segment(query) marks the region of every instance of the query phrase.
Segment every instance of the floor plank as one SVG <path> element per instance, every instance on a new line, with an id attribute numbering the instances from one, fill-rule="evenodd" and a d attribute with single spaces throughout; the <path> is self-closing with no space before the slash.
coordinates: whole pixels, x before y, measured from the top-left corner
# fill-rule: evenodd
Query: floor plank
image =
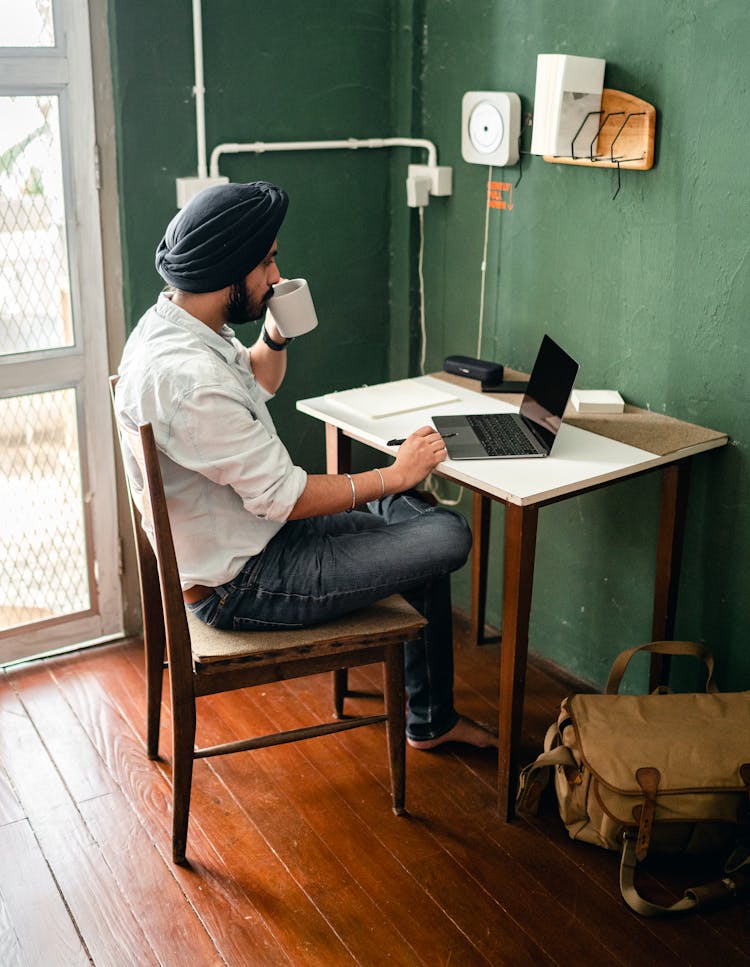
<path id="1" fill-rule="evenodd" d="M 0 760 L 0 827 L 6 824 L 16 822 L 24 818 L 24 812 L 16 796 L 6 772 L 2 765 L 2 760 Z"/>
<path id="2" fill-rule="evenodd" d="M 89 959 L 41 850 L 27 821 L 23 820 L 0 828 L 0 857 L 13 857 L 12 875 L 3 877 L 0 899 L 5 929 L 0 929 L 0 962 L 6 967 L 15 963 L 34 965 L 58 963 L 76 967 L 89 964 Z"/>

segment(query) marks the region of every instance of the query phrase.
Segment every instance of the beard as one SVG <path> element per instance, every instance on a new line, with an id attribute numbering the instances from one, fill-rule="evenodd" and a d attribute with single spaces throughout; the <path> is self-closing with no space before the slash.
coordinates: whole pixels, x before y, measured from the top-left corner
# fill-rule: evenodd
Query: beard
<path id="1" fill-rule="evenodd" d="M 226 322 L 230 325 L 238 325 L 257 320 L 261 318 L 265 310 L 267 301 L 274 292 L 270 287 L 260 301 L 251 300 L 248 295 L 246 286 L 244 282 L 231 285 L 226 307 Z"/>

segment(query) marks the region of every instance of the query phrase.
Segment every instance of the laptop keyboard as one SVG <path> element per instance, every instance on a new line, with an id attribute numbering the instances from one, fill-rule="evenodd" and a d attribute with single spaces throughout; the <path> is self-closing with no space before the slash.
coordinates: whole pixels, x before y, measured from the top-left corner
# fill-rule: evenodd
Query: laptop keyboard
<path id="1" fill-rule="evenodd" d="M 482 415 L 467 416 L 467 421 L 481 442 L 489 456 L 533 454 L 537 452 L 528 439 L 515 419 L 509 418 L 507 414 L 484 414 Z"/>

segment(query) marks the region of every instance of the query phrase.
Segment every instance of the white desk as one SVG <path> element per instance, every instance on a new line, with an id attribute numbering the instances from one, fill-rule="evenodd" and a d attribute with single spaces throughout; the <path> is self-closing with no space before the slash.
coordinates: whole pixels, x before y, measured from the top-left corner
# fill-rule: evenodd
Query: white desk
<path id="1" fill-rule="evenodd" d="M 499 814 L 511 819 L 523 706 L 538 512 L 539 508 L 662 467 L 662 478 L 652 638 L 659 641 L 673 637 L 680 560 L 687 499 L 689 458 L 698 453 L 727 444 L 727 435 L 629 406 L 624 414 L 585 417 L 569 410 L 550 456 L 544 459 L 444 461 L 435 472 L 474 491 L 472 526 L 475 540 L 472 551 L 472 628 L 476 642 L 483 638 L 490 514 L 492 500 L 506 505 L 502 634 L 499 701 Z M 473 381 L 441 373 L 414 379 L 418 382 L 454 391 L 458 401 L 373 420 L 327 396 L 298 401 L 298 410 L 326 423 L 327 472 L 348 472 L 351 462 L 351 438 L 393 456 L 397 448 L 386 446 L 386 440 L 401 437 L 430 422 L 431 413 L 501 412 L 517 409 L 518 397 L 481 394 Z M 668 665 L 662 656 L 654 656 L 651 669 L 652 686 L 667 679 Z M 510 371 L 507 378 L 524 378 Z"/>

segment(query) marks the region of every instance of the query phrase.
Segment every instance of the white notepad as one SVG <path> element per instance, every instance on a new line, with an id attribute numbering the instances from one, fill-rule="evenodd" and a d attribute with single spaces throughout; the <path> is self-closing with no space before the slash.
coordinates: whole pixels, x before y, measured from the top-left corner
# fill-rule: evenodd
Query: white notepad
<path id="1" fill-rule="evenodd" d="M 384 383 L 326 394 L 326 400 L 342 405 L 372 419 L 376 419 L 453 402 L 459 399 L 457 395 L 408 379 Z"/>

